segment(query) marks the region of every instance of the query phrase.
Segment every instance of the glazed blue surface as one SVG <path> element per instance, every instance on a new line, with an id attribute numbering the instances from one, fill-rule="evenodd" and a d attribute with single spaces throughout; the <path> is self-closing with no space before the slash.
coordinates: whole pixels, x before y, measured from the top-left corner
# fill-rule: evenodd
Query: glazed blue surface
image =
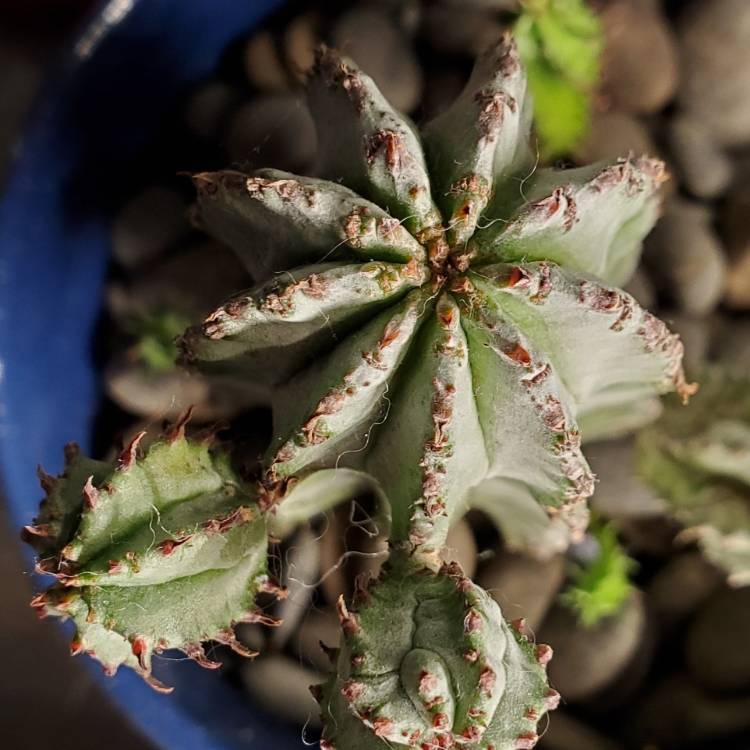
<path id="1" fill-rule="evenodd" d="M 69 53 L 57 65 L 26 131 L 0 206 L 0 469 L 11 522 L 19 528 L 33 517 L 40 495 L 34 469 L 39 462 L 52 472 L 61 469 L 63 444 L 73 439 L 87 447 L 99 395 L 98 376 L 92 361 L 92 339 L 100 308 L 109 247 L 109 223 L 117 202 L 119 179 L 128 172 L 134 158 L 153 138 L 185 89 L 211 71 L 228 43 L 247 32 L 283 0 L 116 0 L 103 6 Z M 95 670 L 104 689 L 154 742 L 167 750 L 235 750 L 239 748 L 285 750 L 302 746 L 299 732 L 250 709 L 242 694 L 216 673 L 203 670 L 190 662 L 162 660 L 155 670 L 160 679 L 177 688 L 171 696 L 158 695 L 129 670 L 123 670 L 111 681 Z"/>

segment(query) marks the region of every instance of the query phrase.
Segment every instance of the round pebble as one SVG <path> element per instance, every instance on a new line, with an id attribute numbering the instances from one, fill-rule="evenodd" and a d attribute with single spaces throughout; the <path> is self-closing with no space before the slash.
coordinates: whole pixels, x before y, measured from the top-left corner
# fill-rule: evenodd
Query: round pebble
<path id="1" fill-rule="evenodd" d="M 244 49 L 243 58 L 245 73 L 250 83 L 262 91 L 269 92 L 282 92 L 289 88 L 289 78 L 277 50 L 275 41 L 271 33 L 267 31 L 261 31 L 249 39 Z"/>
<path id="2" fill-rule="evenodd" d="M 710 353 L 711 357 L 719 361 L 723 367 L 732 369 L 744 375 L 750 371 L 750 321 L 732 319 L 722 316 L 717 322 L 717 334 L 712 337 Z"/>
<path id="3" fill-rule="evenodd" d="M 240 623 L 236 627 L 236 632 L 238 640 L 243 644 L 252 650 L 259 653 L 263 653 L 267 646 L 266 630 L 263 625 L 257 624 Z"/>
<path id="4" fill-rule="evenodd" d="M 175 420 L 190 406 L 194 407 L 193 420 L 200 422 L 213 418 L 213 411 L 208 407 L 209 397 L 209 384 L 203 377 L 187 373 L 176 368 L 167 372 L 151 373 L 141 363 L 131 362 L 124 358 L 117 358 L 108 365 L 104 374 L 104 382 L 107 395 L 125 411 L 157 422 L 163 419 Z"/>
<path id="5" fill-rule="evenodd" d="M 625 670 L 635 657 L 645 633 L 646 615 L 643 598 L 640 592 L 634 591 L 618 613 L 602 621 L 592 628 L 585 628 L 579 624 L 574 613 L 564 605 L 557 605 L 551 610 L 538 634 L 538 641 L 553 645 L 554 656 L 548 667 L 549 682 L 570 702 L 577 702 L 590 697 L 607 687 Z"/>
<path id="6" fill-rule="evenodd" d="M 715 750 L 726 748 L 744 749 L 747 745 L 744 741 L 739 744 L 722 743 L 722 739 L 732 734 L 750 728 L 750 695 L 730 696 L 712 694 L 693 684 L 688 675 L 678 673 L 667 678 L 645 699 L 638 717 L 639 735 L 649 739 L 649 747 L 684 748 L 688 747 Z M 707 744 L 697 745 L 699 741 Z"/>
<path id="7" fill-rule="evenodd" d="M 331 668 L 331 657 L 321 645 L 321 642 L 327 649 L 333 649 L 338 647 L 341 635 L 341 626 L 335 613 L 330 608 L 323 611 L 317 610 L 309 610 L 302 621 L 297 632 L 290 641 L 300 658 L 322 673 L 328 672 Z"/>
<path id="8" fill-rule="evenodd" d="M 316 30 L 316 22 L 313 14 L 303 14 L 293 19 L 285 29 L 283 39 L 285 57 L 289 68 L 299 81 L 303 81 L 307 73 L 314 63 L 316 47 L 321 43 Z"/>
<path id="9" fill-rule="evenodd" d="M 427 122 L 447 110 L 461 92 L 466 82 L 464 76 L 455 68 L 433 69 L 427 72 L 427 80 L 422 105 L 423 116 Z"/>
<path id="10" fill-rule="evenodd" d="M 167 187 L 155 185 L 146 188 L 128 201 L 120 210 L 113 221 L 112 230 L 112 251 L 115 258 L 121 265 L 130 270 L 140 267 L 164 253 L 188 234 L 190 228 L 187 216 L 187 205 L 180 193 Z"/>
<path id="11" fill-rule="evenodd" d="M 238 94 L 232 87 L 221 81 L 209 81 L 195 89 L 188 100 L 185 110 L 185 122 L 190 131 L 199 138 L 208 141 L 214 142 L 219 140 L 221 132 L 228 118 L 230 112 L 237 102 Z"/>
<path id="12" fill-rule="evenodd" d="M 645 259 L 648 267 L 653 273 L 652 277 L 664 295 L 677 305 L 682 311 L 696 315 L 705 315 L 718 305 L 724 289 L 727 263 L 720 240 L 712 226 L 712 213 L 706 206 L 676 198 L 668 204 L 663 216 L 647 239 L 645 249 Z"/>
<path id="13" fill-rule="evenodd" d="M 676 520 L 668 515 L 657 516 L 653 515 L 646 517 L 621 517 L 613 519 L 618 532 L 618 536 L 623 540 L 630 554 L 634 556 L 643 555 L 666 559 L 675 553 L 675 539 L 682 528 Z"/>
<path id="14" fill-rule="evenodd" d="M 743 310 L 750 308 L 750 223 L 748 219 L 750 212 L 750 187 L 743 181 L 731 191 L 720 213 L 720 225 L 722 236 L 725 241 L 730 264 L 728 272 L 725 293 L 725 301 L 730 308 Z"/>
<path id="15" fill-rule="evenodd" d="M 748 174 L 731 190 L 720 212 L 719 221 L 722 237 L 725 241 L 728 254 L 732 260 L 750 252 L 750 223 L 748 219 L 750 212 L 750 174 Z"/>
<path id="16" fill-rule="evenodd" d="M 479 8 L 499 12 L 519 13 L 522 9 L 521 0 L 438 0 L 438 3 L 447 6 L 454 6 L 462 8 Z"/>
<path id="17" fill-rule="evenodd" d="M 498 555 L 480 568 L 477 581 L 499 604 L 506 619 L 511 620 L 523 618 L 531 631 L 535 631 L 541 623 L 561 587 L 565 574 L 563 556 L 556 556 L 544 561 L 537 560 L 527 556 L 506 552 Z"/>
<path id="18" fill-rule="evenodd" d="M 719 144 L 715 142 L 711 126 L 687 116 L 677 116 L 669 124 L 669 141 L 671 153 L 678 170 L 681 181 L 694 196 L 704 199 L 712 199 L 723 193 L 730 184 L 732 177 L 732 162 Z"/>
<path id="19" fill-rule="evenodd" d="M 438 52 L 442 54 L 463 56 L 472 58 L 484 51 L 490 44 L 497 41 L 504 31 L 504 27 L 498 20 L 492 10 L 475 3 L 472 5 L 463 2 L 459 3 L 428 4 L 424 9 L 423 32 L 430 45 Z"/>
<path id="20" fill-rule="evenodd" d="M 244 661 L 241 668 L 242 681 L 255 704 L 280 719 L 313 729 L 320 728 L 320 708 L 310 692 L 309 686 L 323 682 L 321 675 L 300 665 L 290 658 L 280 655 L 268 655 L 252 661 Z"/>
<path id="21" fill-rule="evenodd" d="M 374 520 L 354 524 L 350 521 L 352 510 L 350 504 L 343 504 L 327 515 L 327 524 L 320 540 L 320 550 L 321 588 L 326 600 L 331 604 L 335 604 L 341 594 L 349 601 L 352 597 L 356 579 L 361 576 L 368 577 L 376 577 L 387 557 L 387 541 L 382 531 L 376 528 Z"/>
<path id="22" fill-rule="evenodd" d="M 704 370 L 709 351 L 714 326 L 710 317 L 683 314 L 679 313 L 663 313 L 663 318 L 667 320 L 671 331 L 679 335 L 684 345 L 683 365 L 687 374 L 688 378 L 699 378 Z"/>
<path id="23" fill-rule="evenodd" d="M 658 152 L 650 131 L 646 125 L 635 116 L 619 111 L 612 111 L 595 113 L 591 120 L 588 134 L 574 156 L 580 164 L 588 164 L 602 160 L 614 160 L 621 157 L 625 157 L 632 153 L 636 155 L 656 155 Z"/>
<path id="24" fill-rule="evenodd" d="M 356 62 L 358 66 L 372 78 L 385 97 L 398 111 L 409 112 L 417 106 L 422 94 L 423 80 L 421 68 L 409 40 L 389 16 L 373 7 L 356 7 L 340 16 L 332 31 L 332 42 Z"/>
<path id="25" fill-rule="evenodd" d="M 107 366 L 104 375 L 105 388 L 109 397 L 126 412 L 146 418 L 154 422 L 177 419 L 188 407 L 193 407 L 192 421 L 201 423 L 231 418 L 244 411 L 261 406 L 267 406 L 269 397 L 267 389 L 254 383 L 219 375 L 205 376 L 177 368 L 164 372 L 151 372 L 138 362 L 132 362 L 126 357 L 118 357 Z"/>
<path id="26" fill-rule="evenodd" d="M 718 143 L 735 147 L 750 142 L 750 22 L 750 4 L 745 0 L 702 0 L 690 5 L 682 16 L 679 29 L 682 65 L 679 101 L 684 112 L 705 123 Z"/>
<path id="27" fill-rule="evenodd" d="M 635 271 L 633 275 L 624 288 L 628 293 L 632 295 L 641 306 L 646 309 L 653 309 L 657 303 L 657 297 L 654 285 L 650 278 L 646 269 L 641 265 Z"/>
<path id="28" fill-rule="evenodd" d="M 543 736 L 541 746 L 542 750 L 620 750 L 621 746 L 596 730 L 563 710 L 557 709 L 550 717 L 549 727 Z"/>
<path id="29" fill-rule="evenodd" d="M 686 661 L 696 681 L 710 690 L 725 691 L 750 691 L 750 650 L 747 646 L 747 638 L 750 631 L 750 587 L 722 591 L 712 598 L 691 624 L 686 639 Z"/>
<path id="30" fill-rule="evenodd" d="M 596 491 L 592 499 L 593 506 L 598 513 L 610 519 L 643 518 L 658 516 L 666 511 L 666 503 L 657 496 L 647 483 L 638 478 L 636 471 L 635 443 L 631 435 L 613 440 L 606 440 L 589 443 L 585 447 L 585 455 L 597 479 Z"/>
<path id="31" fill-rule="evenodd" d="M 303 174 L 309 167 L 314 157 L 316 148 L 316 136 L 314 123 L 305 102 L 292 94 L 263 95 L 242 105 L 231 116 L 225 138 L 225 147 L 232 163 L 253 168 L 268 167 Z"/>
<path id="32" fill-rule="evenodd" d="M 725 301 L 730 308 L 738 310 L 745 310 L 750 309 L 750 251 L 748 253 L 732 263 L 727 274 L 727 283 L 725 293 Z"/>
<path id="33" fill-rule="evenodd" d="M 323 533 L 320 538 L 320 568 L 321 572 L 320 585 L 327 602 L 334 605 L 341 594 L 348 598 L 351 592 L 350 581 L 352 575 L 347 575 L 347 568 L 351 567 L 350 559 L 345 554 L 347 549 L 346 540 L 348 517 L 342 514 L 341 506 L 326 515 L 326 525 Z"/>
<path id="34" fill-rule="evenodd" d="M 111 314 L 127 329 L 130 320 L 159 313 L 168 310 L 187 319 L 190 323 L 198 323 L 216 308 L 217 304 L 232 294 L 250 286 L 250 278 L 237 257 L 226 247 L 210 240 L 203 239 L 189 245 L 181 252 L 171 255 L 151 268 L 148 273 L 141 274 L 128 281 L 117 281 L 110 285 L 107 295 L 107 302 Z"/>
<path id="35" fill-rule="evenodd" d="M 408 34 L 412 36 L 417 32 L 422 21 L 423 8 L 420 0 L 397 0 L 396 17 L 398 25 Z"/>
<path id="36" fill-rule="evenodd" d="M 677 43 L 673 31 L 660 11 L 649 0 L 614 0 L 605 6 L 601 16 L 605 34 L 605 52 L 603 58 L 602 78 L 606 95 L 616 108 L 636 114 L 647 114 L 657 112 L 667 104 L 676 93 L 679 77 L 679 63 Z"/>
<path id="37" fill-rule="evenodd" d="M 722 584 L 722 574 L 698 552 L 688 552 L 673 557 L 656 575 L 650 583 L 647 593 L 652 609 L 663 625 L 671 626 L 683 620 L 697 610 L 716 590 Z"/>

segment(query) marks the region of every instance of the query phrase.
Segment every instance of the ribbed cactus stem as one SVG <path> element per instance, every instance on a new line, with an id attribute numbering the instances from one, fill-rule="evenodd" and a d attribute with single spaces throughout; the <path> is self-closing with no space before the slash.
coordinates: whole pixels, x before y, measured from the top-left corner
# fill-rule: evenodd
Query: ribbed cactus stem
<path id="1" fill-rule="evenodd" d="M 571 170 L 535 169 L 530 137 L 531 109 L 524 69 L 512 39 L 506 36 L 479 58 L 464 91 L 447 111 L 425 126 L 423 143 L 410 123 L 389 105 L 367 74 L 329 48 L 321 49 L 307 85 L 319 139 L 318 179 L 264 169 L 249 176 L 233 171 L 196 174 L 198 223 L 236 250 L 260 284 L 226 303 L 181 339 L 184 359 L 195 366 L 276 381 L 274 438 L 265 459 L 265 498 L 280 512 L 299 486 L 320 470 L 367 472 L 391 505 L 394 540 L 408 541 L 423 562 L 436 561 L 452 520 L 476 502 L 486 509 L 511 503 L 520 513 L 492 512 L 506 537 L 541 554 L 560 549 L 583 532 L 593 479 L 580 449 L 581 431 L 628 430 L 651 413 L 634 407 L 664 391 L 691 392 L 681 370 L 682 344 L 665 326 L 612 284 L 624 283 L 637 265 L 642 239 L 657 218 L 659 186 L 665 177 L 662 162 L 645 157 Z"/>
<path id="2" fill-rule="evenodd" d="M 236 622 L 264 622 L 271 625 L 275 622 L 254 605 L 255 596 L 261 592 L 284 596 L 266 575 L 267 528 L 264 516 L 249 488 L 245 487 L 233 471 L 225 454 L 212 449 L 209 442 L 185 438 L 183 420 L 141 455 L 139 444 L 145 433 L 138 434 L 113 464 L 90 461 L 73 446 L 66 449 L 66 470 L 60 477 L 54 479 L 40 471 L 41 485 L 47 494 L 36 522 L 25 530 L 28 540 L 39 550 L 39 571 L 53 575 L 58 582 L 31 602 L 40 615 L 72 620 L 77 628 L 70 651 L 90 653 L 112 674 L 122 665 L 131 667 L 158 690 L 169 691 L 152 673 L 152 656 L 168 649 L 179 649 L 202 666 L 212 669 L 221 665 L 206 657 L 201 643 L 212 639 L 247 657 L 255 655 L 236 640 L 232 628 Z"/>
<path id="3" fill-rule="evenodd" d="M 550 646 L 532 643 L 525 634 L 506 623 L 495 601 L 485 592 L 465 577 L 457 566 L 444 566 L 438 571 L 426 569 L 406 553 L 396 551 L 378 580 L 359 590 L 351 607 L 339 600 L 339 616 L 343 633 L 343 646 L 335 655 L 336 673 L 327 684 L 314 689 L 321 703 L 326 728 L 322 747 L 338 750 L 374 750 L 383 746 L 480 750 L 534 747 L 538 738 L 536 729 L 539 719 L 559 702 L 559 695 L 547 685 L 545 667 L 552 654 Z"/>

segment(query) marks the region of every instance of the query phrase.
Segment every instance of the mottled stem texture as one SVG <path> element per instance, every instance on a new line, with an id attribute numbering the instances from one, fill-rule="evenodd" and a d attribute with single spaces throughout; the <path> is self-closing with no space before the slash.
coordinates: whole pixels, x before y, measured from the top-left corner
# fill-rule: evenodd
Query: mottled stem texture
<path id="1" fill-rule="evenodd" d="M 585 531 L 594 479 L 581 450 L 581 438 L 627 433 L 652 417 L 659 394 L 675 389 L 684 400 L 695 390 L 682 375 L 682 343 L 621 288 L 636 267 L 643 238 L 656 220 L 664 168 L 658 160 L 640 156 L 571 170 L 539 168 L 530 136 L 532 109 L 526 77 L 513 41 L 506 36 L 481 56 L 457 101 L 421 131 L 391 107 L 368 76 L 333 50 L 321 48 L 308 80 L 309 106 L 317 125 L 319 152 L 314 178 L 265 169 L 250 174 L 228 171 L 195 174 L 194 223 L 235 250 L 258 284 L 226 302 L 179 341 L 184 365 L 209 372 L 223 372 L 273 385 L 274 435 L 258 478 L 242 482 L 221 450 L 188 438 L 179 426 L 141 456 L 134 442 L 114 466 L 91 461 L 71 450 L 64 476 L 41 476 L 48 494 L 37 522 L 26 531 L 40 551 L 40 566 L 59 581 L 34 601 L 40 612 L 73 618 L 79 631 L 73 647 L 94 653 L 110 671 L 125 663 L 153 682 L 151 653 L 175 647 L 209 667 L 200 642 L 216 639 L 241 651 L 230 630 L 234 622 L 268 620 L 254 604 L 256 593 L 276 590 L 265 574 L 266 540 L 359 493 L 373 493 L 390 528 L 392 555 L 377 581 L 360 581 L 354 603 L 338 602 L 344 638 L 329 681 L 317 689 L 325 723 L 323 748 L 342 750 L 393 747 L 505 750 L 534 747 L 538 721 L 559 699 L 547 685 L 544 668 L 552 649 L 528 641 L 521 622 L 510 626 L 487 593 L 439 559 L 450 525 L 471 508 L 480 508 L 499 528 L 507 546 L 545 557 L 563 550 Z"/>

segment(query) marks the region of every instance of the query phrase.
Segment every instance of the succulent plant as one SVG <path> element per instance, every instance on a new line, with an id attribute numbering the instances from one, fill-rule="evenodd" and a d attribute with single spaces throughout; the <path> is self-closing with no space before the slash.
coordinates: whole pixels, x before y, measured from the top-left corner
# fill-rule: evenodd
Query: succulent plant
<path id="1" fill-rule="evenodd" d="M 424 149 L 412 125 L 390 107 L 366 74 L 328 48 L 320 52 L 309 82 L 309 101 L 320 135 L 318 172 L 336 182 L 267 170 L 248 175 L 232 171 L 196 174 L 198 224 L 236 250 L 260 285 L 223 305 L 181 340 L 185 360 L 207 370 L 238 372 L 279 382 L 274 405 L 275 438 L 267 456 L 265 483 L 272 493 L 314 470 L 346 466 L 367 471 L 378 480 L 392 506 L 394 539 L 408 539 L 423 556 L 435 558 L 452 518 L 470 503 L 473 486 L 484 504 L 511 502 L 528 515 L 544 508 L 542 528 L 553 524 L 577 536 L 586 525 L 585 499 L 593 490 L 593 479 L 580 449 L 580 429 L 614 429 L 652 395 L 675 388 L 688 394 L 681 367 L 682 344 L 663 324 L 613 285 L 626 281 L 638 261 L 641 240 L 656 219 L 663 164 L 647 157 L 574 170 L 535 169 L 529 138 L 531 106 L 524 73 L 514 44 L 507 36 L 478 60 L 469 82 L 453 107 L 424 128 Z M 514 537 L 513 518 L 504 518 L 507 533 Z"/>
<path id="2" fill-rule="evenodd" d="M 140 432 L 114 464 L 87 459 L 73 443 L 65 448 L 66 471 L 58 478 L 39 472 L 46 496 L 37 519 L 23 533 L 39 554 L 38 570 L 54 575 L 58 582 L 31 602 L 40 615 L 73 620 L 76 630 L 70 652 L 87 652 L 101 662 L 108 673 L 114 673 L 121 664 L 135 669 L 156 689 L 168 691 L 151 673 L 152 654 L 176 648 L 209 669 L 221 666 L 207 658 L 200 642 L 213 639 L 247 656 L 254 655 L 237 641 L 231 627 L 238 621 L 273 623 L 253 602 L 260 591 L 281 594 L 266 575 L 267 534 L 265 520 L 254 498 L 244 489 L 223 453 L 211 450 L 206 442 L 186 439 L 181 424 L 139 456 Z"/>
<path id="3" fill-rule="evenodd" d="M 750 585 L 750 398 L 750 382 L 746 376 L 713 369 L 705 374 L 693 407 L 683 412 L 677 404 L 670 404 L 659 421 L 641 433 L 638 438 L 638 471 L 667 502 L 670 512 L 686 528 L 681 537 L 685 540 L 696 540 L 709 560 L 727 572 L 729 582 L 734 585 Z"/>
<path id="4" fill-rule="evenodd" d="M 150 653 L 175 646 L 209 667 L 199 643 L 212 638 L 237 647 L 230 630 L 233 621 L 265 617 L 252 604 L 257 591 L 273 589 L 265 576 L 266 534 L 278 534 L 365 489 L 375 494 L 390 528 L 391 559 L 378 581 L 360 584 L 354 606 L 338 603 L 345 639 L 332 679 L 321 690 L 327 748 L 399 746 L 507 750 L 533 747 L 538 719 L 557 702 L 543 671 L 552 649 L 528 641 L 520 624 L 511 628 L 487 593 L 439 560 L 450 524 L 472 505 L 490 512 L 509 540 L 542 553 L 581 536 L 587 522 L 586 502 L 595 481 L 580 450 L 582 428 L 598 435 L 632 426 L 642 403 L 675 388 L 685 399 L 692 391 L 681 369 L 682 344 L 617 285 L 625 282 L 637 263 L 642 239 L 656 219 L 663 164 L 650 158 L 629 159 L 577 170 L 537 169 L 529 139 L 531 104 L 518 52 L 508 36 L 481 57 L 456 104 L 426 127 L 421 141 L 413 125 L 391 108 L 369 77 L 329 48 L 320 50 L 307 89 L 319 136 L 318 178 L 265 169 L 250 175 L 234 171 L 196 174 L 195 222 L 235 250 L 259 285 L 225 303 L 200 326 L 187 331 L 180 341 L 183 361 L 202 369 L 269 383 L 274 389 L 274 437 L 256 482 L 242 483 L 219 452 L 185 438 L 181 427 L 138 459 L 136 441 L 114 467 L 72 457 L 63 479 L 42 479 L 52 492 L 30 534 L 42 555 L 42 568 L 58 576 L 59 583 L 34 601 L 42 612 L 73 617 L 82 649 L 94 651 L 110 670 L 127 663 L 150 679 Z"/>
<path id="5" fill-rule="evenodd" d="M 338 750 L 380 748 L 386 743 L 391 747 L 504 749 L 533 747 L 537 742 L 536 726 L 543 714 L 557 706 L 561 696 L 547 685 L 545 666 L 552 654 L 550 646 L 533 644 L 523 633 L 523 623 L 507 624 L 493 598 L 463 575 L 458 566 L 446 566 L 436 572 L 419 565 L 405 553 L 395 553 L 378 581 L 358 592 L 359 604 L 356 614 L 340 598 L 338 608 L 345 637 L 340 652 L 332 654 L 337 666 L 336 675 L 315 691 L 323 709 L 326 730 L 320 747 Z"/>

